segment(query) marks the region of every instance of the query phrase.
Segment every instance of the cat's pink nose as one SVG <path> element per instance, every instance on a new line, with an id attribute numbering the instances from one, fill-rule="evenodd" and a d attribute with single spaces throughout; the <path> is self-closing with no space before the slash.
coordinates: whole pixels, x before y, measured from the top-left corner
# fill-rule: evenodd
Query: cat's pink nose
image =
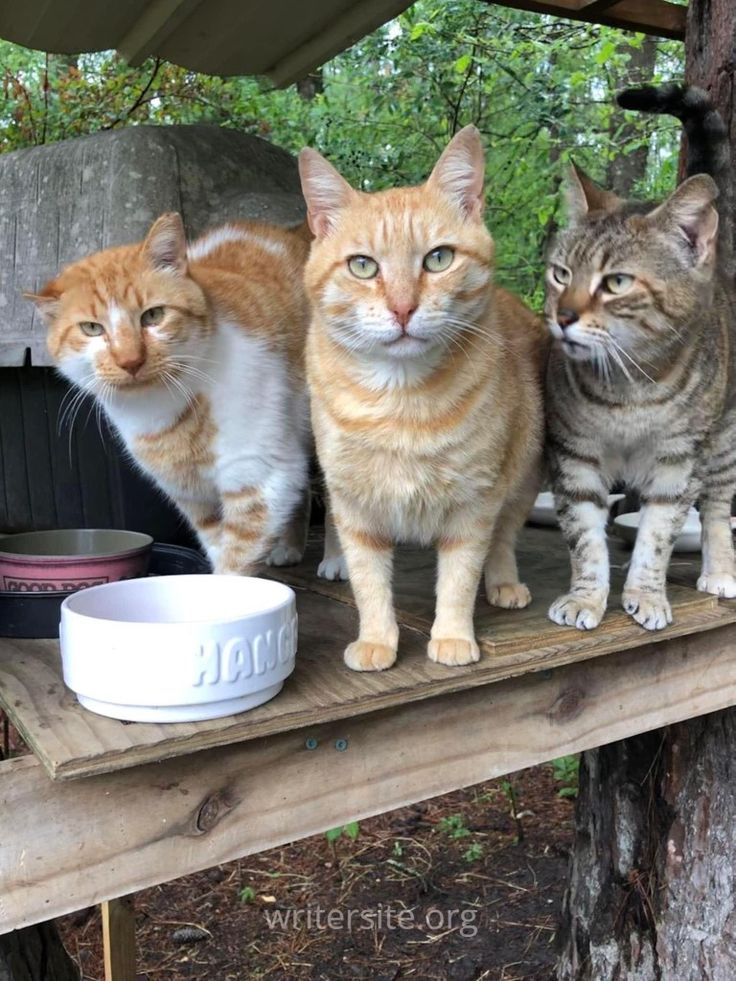
<path id="1" fill-rule="evenodd" d="M 571 326 L 579 320 L 579 314 L 574 310 L 566 308 L 559 308 L 557 314 L 557 321 L 559 325 L 564 331 L 567 327 Z"/>
<path id="2" fill-rule="evenodd" d="M 134 377 L 144 363 L 145 359 L 145 355 L 131 355 L 126 357 L 118 359 L 118 363 L 121 368 Z"/>
<path id="3" fill-rule="evenodd" d="M 407 328 L 409 321 L 416 310 L 416 306 L 412 306 L 408 303 L 403 303 L 401 304 L 394 304 L 391 309 L 394 318 L 403 330 Z"/>

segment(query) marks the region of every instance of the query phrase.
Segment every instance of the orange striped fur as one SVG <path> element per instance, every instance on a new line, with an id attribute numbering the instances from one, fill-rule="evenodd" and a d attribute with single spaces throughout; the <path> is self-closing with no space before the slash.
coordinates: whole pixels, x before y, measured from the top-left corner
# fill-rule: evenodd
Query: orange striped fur
<path id="1" fill-rule="evenodd" d="M 303 350 L 309 314 L 301 277 L 312 237 L 306 225 L 291 231 L 257 222 L 236 222 L 213 229 L 187 247 L 180 216 L 162 215 L 142 243 L 103 250 L 66 268 L 34 298 L 49 325 L 48 347 L 65 376 L 100 402 L 136 460 L 177 505 L 196 530 L 217 572 L 247 574 L 264 558 L 278 565 L 300 560 L 304 547 L 310 437 Z"/>
<path id="2" fill-rule="evenodd" d="M 548 344 L 541 324 L 517 298 L 492 286 L 493 242 L 482 221 L 483 154 L 477 130 L 468 126 L 452 140 L 425 185 L 370 194 L 354 191 L 315 150 L 302 151 L 299 167 L 315 240 L 304 275 L 313 313 L 306 351 L 315 439 L 360 616 L 360 637 L 345 650 L 346 664 L 357 670 L 381 670 L 394 664 L 399 640 L 391 589 L 393 544 L 403 540 L 436 545 L 438 553 L 437 607 L 428 654 L 434 660 L 449 665 L 466 664 L 480 657 L 472 626 L 475 597 L 484 567 L 487 598 L 498 605 L 525 606 L 531 597 L 516 573 L 514 541 L 539 484 L 542 428 L 541 374 Z"/>

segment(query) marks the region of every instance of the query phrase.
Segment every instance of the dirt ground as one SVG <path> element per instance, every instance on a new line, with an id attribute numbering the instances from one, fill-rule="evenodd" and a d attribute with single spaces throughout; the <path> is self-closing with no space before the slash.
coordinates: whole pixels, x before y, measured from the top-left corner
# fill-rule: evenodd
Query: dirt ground
<path id="1" fill-rule="evenodd" d="M 559 795 L 560 782 L 546 765 L 406 808 L 335 831 L 199 873 L 137 894 L 138 981 L 257 981 L 261 978 L 387 981 L 410 978 L 432 981 L 539 981 L 553 977 L 556 926 L 566 877 L 567 857 L 572 835 L 572 801 Z M 97 909 L 89 909 L 58 920 L 66 946 L 79 965 L 84 981 L 103 981 L 101 930 Z"/>

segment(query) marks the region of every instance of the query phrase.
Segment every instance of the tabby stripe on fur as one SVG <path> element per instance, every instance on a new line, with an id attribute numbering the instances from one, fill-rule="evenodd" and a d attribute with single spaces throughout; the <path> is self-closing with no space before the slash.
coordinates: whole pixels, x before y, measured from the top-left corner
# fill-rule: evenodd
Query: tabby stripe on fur
<path id="1" fill-rule="evenodd" d="M 571 589 L 550 607 L 551 619 L 586 630 L 599 625 L 609 593 L 609 568 L 606 542 L 607 494 L 620 481 L 639 491 L 642 503 L 638 534 L 623 593 L 623 607 L 646 629 L 661 629 L 672 619 L 664 585 L 673 544 L 691 507 L 699 497 L 703 527 L 703 567 L 697 588 L 728 597 L 736 597 L 736 570 L 730 526 L 731 501 L 736 489 L 736 300 L 733 284 L 724 273 L 729 255 L 727 242 L 717 238 L 716 179 L 724 208 L 731 200 L 727 129 L 703 92 L 673 85 L 629 91 L 618 98 L 623 107 L 678 115 L 688 132 L 688 179 L 661 205 L 621 201 L 576 170 L 569 190 L 571 221 L 551 249 L 545 312 L 557 342 L 550 358 L 547 382 L 549 406 L 547 452 L 560 521 L 572 557 Z"/>

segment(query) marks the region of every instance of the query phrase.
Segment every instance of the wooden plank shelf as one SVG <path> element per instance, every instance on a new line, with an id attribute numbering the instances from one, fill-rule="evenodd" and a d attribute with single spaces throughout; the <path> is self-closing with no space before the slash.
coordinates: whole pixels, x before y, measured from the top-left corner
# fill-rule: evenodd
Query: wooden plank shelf
<path id="1" fill-rule="evenodd" d="M 312 542 L 302 566 L 279 572 L 279 577 L 297 588 L 300 623 L 300 646 L 296 670 L 276 700 L 250 712 L 217 720 L 187 724 L 126 724 L 84 711 L 63 684 L 57 641 L 0 641 L 0 704 L 50 775 L 58 779 L 92 776 L 299 729 L 303 738 L 315 727 L 476 688 L 642 646 L 653 647 L 664 641 L 736 622 L 736 604 L 722 603 L 691 588 L 697 573 L 697 563 L 677 556 L 672 570 L 681 583 L 669 587 L 675 622 L 667 630 L 654 635 L 639 627 L 616 606 L 627 552 L 612 544 L 612 558 L 615 574 L 611 608 L 600 630 L 589 633 L 555 626 L 545 616 L 549 604 L 568 582 L 567 553 L 560 535 L 555 530 L 526 528 L 522 537 L 519 564 L 535 598 L 524 612 L 492 609 L 480 598 L 477 610 L 477 631 L 484 657 L 471 667 L 449 668 L 430 662 L 424 653 L 433 609 L 434 555 L 429 551 L 401 550 L 396 564 L 395 587 L 402 632 L 398 665 L 386 673 L 352 673 L 342 663 L 342 649 L 356 634 L 357 618 L 348 585 L 322 582 L 314 575 L 320 543 Z M 491 700 L 493 691 L 482 694 Z"/>
<path id="2" fill-rule="evenodd" d="M 79 780 L 52 780 L 33 756 L 0 762 L 0 932 L 34 923 L 341 825 L 579 751 L 736 704 L 736 623 L 685 636 L 668 636 L 628 650 L 390 707 L 360 716 L 311 726 L 309 748 L 301 729 Z"/>
<path id="3" fill-rule="evenodd" d="M 424 653 L 432 605 L 433 561 L 430 553 L 402 551 L 397 564 L 396 591 L 403 626 L 399 665 L 383 674 L 356 674 L 343 667 L 340 653 L 357 626 L 348 586 L 318 582 L 313 575 L 318 544 L 311 547 L 305 565 L 283 573 L 299 590 L 300 642 L 297 671 L 282 693 L 268 705 L 231 719 L 183 726 L 124 725 L 83 711 L 62 685 L 56 644 L 31 642 L 0 644 L 0 688 L 3 703 L 37 755 L 0 762 L 0 806 L 3 846 L 0 850 L 0 932 L 24 926 L 340 825 L 572 753 L 736 704 L 736 604 L 721 603 L 692 589 L 698 566 L 690 558 L 675 558 L 670 595 L 676 623 L 658 634 L 646 633 L 615 607 L 628 553 L 612 546 L 616 578 L 612 608 L 600 630 L 589 633 L 560 629 L 546 619 L 547 605 L 567 581 L 567 555 L 558 532 L 526 529 L 519 563 L 537 598 L 527 611 L 493 611 L 479 600 L 477 625 L 485 657 L 471 668 L 447 669 L 429 662 Z M 98 828 L 114 828 L 115 834 L 95 834 Z"/>

